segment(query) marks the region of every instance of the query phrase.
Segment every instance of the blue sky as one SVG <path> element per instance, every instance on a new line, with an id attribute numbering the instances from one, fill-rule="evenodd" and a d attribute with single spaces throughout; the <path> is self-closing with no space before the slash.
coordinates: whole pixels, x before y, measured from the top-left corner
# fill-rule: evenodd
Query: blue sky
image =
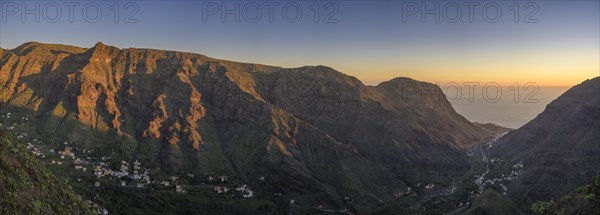
<path id="1" fill-rule="evenodd" d="M 89 48 L 99 41 L 122 48 L 139 47 L 196 52 L 217 58 L 289 67 L 308 65 L 327 65 L 372 84 L 400 76 L 407 76 L 431 82 L 466 81 L 493 81 L 504 83 L 535 81 L 543 85 L 573 85 L 600 73 L 600 28 L 599 1 L 535 1 L 530 6 L 524 1 L 494 1 L 480 2 L 474 7 L 473 22 L 469 22 L 467 1 L 278 1 L 119 1 L 119 22 L 114 22 L 115 11 L 110 8 L 118 1 L 84 1 L 74 8 L 74 22 L 69 22 L 69 8 L 59 1 L 14 1 L 0 0 L 0 47 L 12 48 L 29 41 L 70 44 Z M 426 15 L 425 23 L 421 21 L 423 6 L 433 10 L 439 3 L 440 22 L 435 22 L 433 14 Z M 221 20 L 224 7 L 234 9 L 237 3 L 241 21 L 236 22 L 233 14 L 226 15 L 225 23 Z M 96 17 L 95 6 L 99 6 L 103 12 L 95 24 L 85 20 L 81 10 L 87 5 L 88 19 Z M 33 10 L 38 3 L 40 22 L 35 23 L 35 15 L 26 13 L 24 23 L 20 14 L 26 9 Z M 496 2 L 502 13 L 497 22 L 486 21 L 485 18 L 494 19 Z M 456 14 L 456 5 L 461 7 L 462 17 L 455 23 L 449 22 Z M 124 18 L 136 9 L 135 23 L 124 23 Z M 519 4 L 519 22 L 514 22 L 514 11 L 510 7 Z M 537 23 L 523 23 L 526 16 L 533 12 Z M 273 22 L 269 21 L 269 6 L 274 4 Z M 258 5 L 262 15 L 256 23 L 252 22 L 256 14 Z M 61 16 L 55 20 L 56 5 L 61 7 Z M 296 21 L 296 6 L 300 7 L 302 15 Z M 485 17 L 482 8 L 489 3 L 495 5 L 489 6 Z M 318 22 L 314 21 L 316 5 L 319 11 Z M 287 6 L 287 13 L 282 9 Z"/>

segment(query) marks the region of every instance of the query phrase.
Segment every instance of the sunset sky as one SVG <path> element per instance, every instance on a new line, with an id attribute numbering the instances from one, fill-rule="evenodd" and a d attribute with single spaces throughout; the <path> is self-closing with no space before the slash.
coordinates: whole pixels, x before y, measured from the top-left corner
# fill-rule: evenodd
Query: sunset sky
<path id="1" fill-rule="evenodd" d="M 487 1 L 474 7 L 473 22 L 469 21 L 468 7 L 461 1 L 452 1 L 461 7 L 462 16 L 455 24 L 445 20 L 456 16 L 456 9 L 446 1 L 440 2 L 428 1 L 416 4 L 420 9 L 413 15 L 409 14 L 414 2 L 374 1 L 338 1 L 328 5 L 326 1 L 319 1 L 319 16 L 315 24 L 315 1 L 291 1 L 275 2 L 253 1 L 228 1 L 224 3 L 207 1 L 137 1 L 133 6 L 120 1 L 119 23 L 114 22 L 113 1 L 98 2 L 103 14 L 96 23 L 87 22 L 82 15 L 83 2 L 76 6 L 73 23 L 69 22 L 68 7 L 57 1 L 62 8 L 61 16 L 55 20 L 57 10 L 47 1 L 34 1 L 18 2 L 1 0 L 0 47 L 9 49 L 29 41 L 69 44 L 90 48 L 98 41 L 119 47 L 140 47 L 195 52 L 217 58 L 287 67 L 297 67 L 307 65 L 326 65 L 358 78 L 367 84 L 375 84 L 395 77 L 404 76 L 428 82 L 496 82 L 506 86 L 516 82 L 535 82 L 542 86 L 570 86 L 600 75 L 600 6 L 598 1 L 539 1 L 527 6 L 525 2 L 519 2 L 519 22 L 514 22 L 514 1 L 497 1 L 502 13 L 498 21 L 494 23 L 485 20 L 495 16 L 494 8 L 488 9 L 485 18 L 483 8 Z M 440 22 L 435 22 L 434 14 L 425 15 L 425 22 L 421 21 L 422 6 L 434 9 L 437 2 L 440 7 Z M 20 17 L 24 4 L 27 9 L 34 9 L 36 3 L 40 3 L 40 22 L 36 23 L 34 14 L 25 14 L 24 24 Z M 225 23 L 221 19 L 222 5 L 234 10 L 237 3 L 242 14 L 238 23 L 232 14 L 225 14 Z M 122 23 L 135 8 L 140 9 L 130 18 L 138 23 Z M 256 23 L 251 23 L 256 15 L 256 5 L 260 6 L 262 15 Z M 269 22 L 269 4 L 275 4 L 273 22 Z M 303 14 L 294 22 L 296 2 Z M 531 13 L 530 20 L 538 20 L 536 24 L 522 22 Z M 96 16 L 92 6 L 88 11 L 88 19 Z M 286 17 L 282 8 L 288 4 Z M 209 11 L 217 5 L 218 11 Z"/>

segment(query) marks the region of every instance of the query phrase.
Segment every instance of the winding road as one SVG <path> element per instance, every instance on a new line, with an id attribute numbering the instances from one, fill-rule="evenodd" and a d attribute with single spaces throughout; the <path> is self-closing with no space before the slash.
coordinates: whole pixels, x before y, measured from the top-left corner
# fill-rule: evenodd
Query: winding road
<path id="1" fill-rule="evenodd" d="M 480 176 L 482 181 L 484 180 L 486 175 L 488 174 L 490 170 L 489 147 L 490 146 L 506 133 L 502 133 L 494 136 L 490 139 L 476 143 L 471 146 L 471 149 L 475 148 L 476 150 L 478 149 L 481 159 L 482 163 L 485 164 L 485 170 Z M 412 204 L 410 208 L 414 209 L 418 209 L 425 203 L 429 201 L 433 198 L 443 196 L 448 196 L 454 193 L 457 189 L 456 183 L 456 179 L 463 176 L 461 176 L 454 178 L 452 184 L 442 189 L 440 189 L 434 192 L 429 193 L 425 195 L 418 201 Z M 480 191 L 484 187 L 479 186 Z"/>

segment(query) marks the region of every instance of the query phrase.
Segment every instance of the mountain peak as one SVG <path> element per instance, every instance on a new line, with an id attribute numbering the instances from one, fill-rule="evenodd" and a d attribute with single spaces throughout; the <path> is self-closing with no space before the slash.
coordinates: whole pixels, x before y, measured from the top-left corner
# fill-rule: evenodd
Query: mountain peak
<path id="1" fill-rule="evenodd" d="M 119 51 L 120 51 L 120 49 L 116 47 L 107 45 L 101 42 L 97 42 L 94 47 L 91 48 L 90 51 L 92 55 L 96 56 L 100 56 L 111 55 Z"/>
<path id="2" fill-rule="evenodd" d="M 23 44 L 18 47 L 25 46 L 34 46 L 43 45 L 45 44 L 35 41 L 32 41 L 24 43 Z"/>
<path id="3" fill-rule="evenodd" d="M 58 54 L 58 53 L 77 54 L 84 52 L 86 49 L 74 46 L 59 44 L 46 44 L 38 42 L 32 41 L 33 42 L 28 42 L 21 45 L 14 49 L 9 51 L 19 56 L 44 56 Z"/>
<path id="4" fill-rule="evenodd" d="M 94 49 L 102 49 L 113 48 L 117 48 L 118 50 L 118 48 L 113 46 L 107 45 L 100 41 L 99 41 L 94 45 L 95 46 L 91 48 Z"/>
<path id="5" fill-rule="evenodd" d="M 419 81 L 408 77 L 398 77 L 385 81 L 379 84 L 379 85 L 396 84 L 412 83 L 425 84 L 431 84 L 431 83 Z"/>
<path id="6" fill-rule="evenodd" d="M 381 83 L 376 86 L 377 88 L 381 88 L 394 89 L 403 91 L 408 90 L 414 90 L 418 91 L 425 90 L 440 90 L 438 86 L 436 84 L 427 82 L 419 81 L 411 78 L 405 77 L 397 77 L 387 81 L 385 81 Z"/>

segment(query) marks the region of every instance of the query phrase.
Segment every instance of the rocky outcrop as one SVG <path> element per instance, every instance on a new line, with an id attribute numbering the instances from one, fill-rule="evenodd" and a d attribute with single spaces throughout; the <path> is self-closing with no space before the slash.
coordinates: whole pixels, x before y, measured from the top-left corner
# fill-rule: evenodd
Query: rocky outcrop
<path id="1" fill-rule="evenodd" d="M 197 54 L 145 49 L 120 49 L 99 43 L 88 49 L 59 45 L 28 43 L 6 53 L 0 61 L 0 101 L 8 107 L 34 112 L 38 131 L 70 139 L 82 145 L 142 159 L 167 171 L 188 170 L 200 175 L 212 172 L 234 174 L 242 180 L 264 176 L 271 183 L 257 184 L 262 189 L 285 193 L 299 201 L 342 205 L 344 197 L 351 197 L 357 204 L 367 206 L 380 201 L 394 198 L 394 194 L 421 183 L 450 183 L 450 178 L 461 174 L 469 168 L 461 148 L 485 137 L 488 133 L 455 112 L 438 86 L 405 78 L 399 78 L 374 86 L 366 86 L 357 79 L 324 66 L 310 66 L 292 69 L 220 60 Z"/>
<path id="2" fill-rule="evenodd" d="M 592 178 L 600 171 L 600 146 L 598 142 L 600 138 L 600 78 L 596 77 L 573 87 L 548 105 L 545 110 L 534 119 L 522 127 L 509 133 L 500 139 L 498 145 L 492 150 L 492 156 L 503 160 L 506 168 L 519 163 L 523 164 L 523 174 L 509 185 L 509 194 L 530 203 L 536 200 L 547 200 L 551 198 L 557 199 L 571 192 L 578 186 L 589 183 Z"/>

